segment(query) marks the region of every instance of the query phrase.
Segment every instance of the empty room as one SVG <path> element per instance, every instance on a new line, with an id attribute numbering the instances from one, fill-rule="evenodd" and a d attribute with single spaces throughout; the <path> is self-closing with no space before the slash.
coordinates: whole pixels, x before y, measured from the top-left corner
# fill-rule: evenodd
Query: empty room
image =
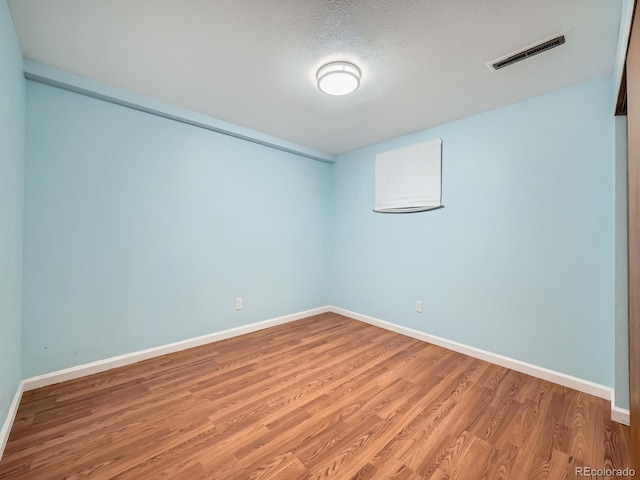
<path id="1" fill-rule="evenodd" d="M 348 0 L 0 0 L 0 479 L 404 479 L 618 479 L 640 477 L 640 17 L 635 0 L 404 0 L 382 1 Z"/>

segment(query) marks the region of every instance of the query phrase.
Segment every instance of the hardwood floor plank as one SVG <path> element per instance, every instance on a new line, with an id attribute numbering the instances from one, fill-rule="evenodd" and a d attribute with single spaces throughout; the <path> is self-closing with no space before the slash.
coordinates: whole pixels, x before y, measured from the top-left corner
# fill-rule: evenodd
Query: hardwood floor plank
<path id="1" fill-rule="evenodd" d="M 606 401 L 335 314 L 328 313 L 24 393 L 0 468 L 0 479 L 181 479 L 251 480 L 332 478 L 362 480 L 540 479 L 573 478 L 574 467 L 623 468 L 630 465 L 629 428 L 610 421 Z"/>
<path id="2" fill-rule="evenodd" d="M 513 467 L 515 460 L 519 453 L 519 449 L 513 445 L 508 444 L 502 448 L 493 448 L 489 457 L 488 460 L 487 470 L 484 476 L 488 479 L 499 480 L 508 480 L 512 478 L 517 478 L 514 474 Z"/>
<path id="3" fill-rule="evenodd" d="M 451 464 L 447 470 L 452 471 L 450 478 L 453 480 L 466 480 L 472 478 L 485 478 L 488 470 L 490 466 L 489 462 L 492 449 L 491 445 L 478 437 L 473 436 L 469 446 L 454 467 Z"/>
<path id="4" fill-rule="evenodd" d="M 295 478 L 305 473 L 306 469 L 296 457 L 290 452 L 280 456 L 277 456 L 266 463 L 254 469 L 250 476 L 247 477 L 247 480 L 269 480 L 279 478 L 286 479 Z"/>

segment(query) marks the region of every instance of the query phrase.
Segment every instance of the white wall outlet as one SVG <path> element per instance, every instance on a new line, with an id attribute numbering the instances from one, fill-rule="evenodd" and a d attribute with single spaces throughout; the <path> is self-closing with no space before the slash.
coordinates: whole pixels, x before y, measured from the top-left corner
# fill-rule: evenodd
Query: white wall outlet
<path id="1" fill-rule="evenodd" d="M 421 313 L 422 313 L 422 301 L 416 301 L 416 312 Z"/>
<path id="2" fill-rule="evenodd" d="M 243 306 L 243 301 L 242 297 L 237 297 L 235 301 L 235 310 L 242 310 Z"/>

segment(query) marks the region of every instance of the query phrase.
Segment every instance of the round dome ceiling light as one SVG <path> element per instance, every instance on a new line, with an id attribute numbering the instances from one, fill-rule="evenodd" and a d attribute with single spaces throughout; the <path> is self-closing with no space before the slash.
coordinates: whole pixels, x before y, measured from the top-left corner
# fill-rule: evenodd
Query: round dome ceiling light
<path id="1" fill-rule="evenodd" d="M 361 75 L 360 69 L 356 66 L 350 63 L 341 61 L 326 64 L 317 71 L 317 85 L 320 91 L 329 95 L 339 96 L 349 94 L 353 92 L 359 87 Z"/>

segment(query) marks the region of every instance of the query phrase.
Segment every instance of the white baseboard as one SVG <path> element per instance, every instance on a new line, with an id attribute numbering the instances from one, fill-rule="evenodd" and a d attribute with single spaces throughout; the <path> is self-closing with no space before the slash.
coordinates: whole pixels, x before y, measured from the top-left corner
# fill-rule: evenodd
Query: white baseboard
<path id="1" fill-rule="evenodd" d="M 338 307 L 330 306 L 329 311 L 414 338 L 476 358 L 523 373 L 601 398 L 611 402 L 611 419 L 617 422 L 629 425 L 629 411 L 618 407 L 614 406 L 614 392 L 612 388 L 576 377 L 490 352 L 422 332 Z"/>
<path id="2" fill-rule="evenodd" d="M 0 460 L 1 460 L 17 413 L 24 389 L 24 381 L 21 381 L 17 388 L 15 395 L 10 406 L 5 420 L 0 431 Z"/>
<path id="3" fill-rule="evenodd" d="M 25 379 L 21 382 L 0 434 L 0 458 L 10 431 L 23 392 L 128 365 L 148 359 L 272 327 L 327 312 L 332 312 L 367 323 L 483 360 L 611 401 L 613 397 L 613 389 L 599 384 L 473 347 L 354 312 L 334 306 L 326 306 L 230 329 L 161 346 L 118 356 Z M 611 418 L 618 423 L 629 424 L 629 411 L 615 406 L 612 402 Z"/>
<path id="4" fill-rule="evenodd" d="M 625 409 L 612 405 L 611 410 L 611 419 L 616 422 L 629 426 L 630 424 L 630 413 L 629 409 Z"/>
<path id="5" fill-rule="evenodd" d="M 630 424 L 630 413 L 629 409 L 627 409 L 616 406 L 615 395 L 615 388 L 612 393 L 611 404 L 611 419 L 619 423 L 629 426 Z"/>
<path id="6" fill-rule="evenodd" d="M 330 307 L 321 307 L 304 311 L 255 323 L 234 328 L 165 345 L 105 359 L 29 378 L 23 380 L 24 391 L 28 391 L 58 383 L 109 370 L 115 368 L 128 365 L 152 358 L 176 352 L 260 330 L 316 315 L 328 312 Z"/>

